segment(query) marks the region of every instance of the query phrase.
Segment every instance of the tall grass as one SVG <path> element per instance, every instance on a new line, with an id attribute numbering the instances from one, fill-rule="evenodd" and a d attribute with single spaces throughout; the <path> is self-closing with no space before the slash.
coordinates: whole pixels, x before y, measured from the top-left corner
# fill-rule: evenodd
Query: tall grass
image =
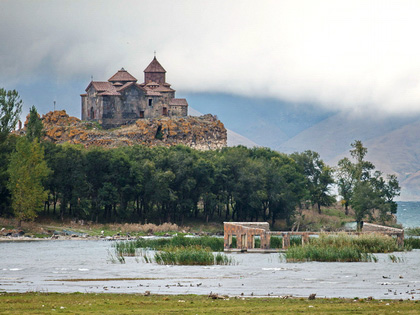
<path id="1" fill-rule="evenodd" d="M 211 252 L 210 248 L 204 248 L 200 246 L 188 246 L 186 247 L 168 247 L 161 251 L 155 253 L 154 258 L 155 262 L 159 264 L 170 265 L 215 265 L 213 264 L 226 265 L 233 264 L 233 259 L 223 254 L 219 253 L 215 255 Z"/>
<path id="2" fill-rule="evenodd" d="M 135 256 L 136 254 L 136 250 L 137 248 L 135 242 L 131 241 L 125 241 L 121 242 L 117 242 L 112 244 L 112 247 L 114 247 L 114 249 L 117 255 L 122 256 Z"/>
<path id="3" fill-rule="evenodd" d="M 321 247 L 332 247 L 339 248 L 350 247 L 354 247 L 362 252 L 369 253 L 387 253 L 397 251 L 402 249 L 397 246 L 396 240 L 388 235 L 378 234 L 377 233 L 356 235 L 348 235 L 344 233 L 338 233 L 340 234 L 332 235 L 320 234 L 320 238 L 311 238 L 310 240 L 311 244 L 317 245 Z"/>
<path id="4" fill-rule="evenodd" d="M 366 253 L 360 252 L 357 248 L 348 246 L 340 248 L 332 247 L 322 247 L 312 244 L 304 246 L 294 246 L 288 249 L 288 250 L 285 254 L 286 260 L 289 262 L 304 261 L 311 261 L 330 262 L 334 261 L 339 262 L 343 262 L 376 261 L 376 257 L 370 253 Z"/>
<path id="5" fill-rule="evenodd" d="M 319 238 L 311 238 L 310 243 L 304 246 L 292 246 L 285 255 L 287 261 L 331 261 L 346 262 L 369 261 L 375 261 L 378 259 L 371 253 L 388 253 L 402 249 L 396 245 L 396 240 L 389 236 L 380 234 L 365 234 L 357 236 L 344 234 L 330 235 L 321 234 Z"/>
<path id="6" fill-rule="evenodd" d="M 420 249 L 420 238 L 409 237 L 404 239 L 404 245 L 405 249 L 409 250 L 414 249 Z"/>
<path id="7" fill-rule="evenodd" d="M 157 250 L 162 250 L 168 247 L 178 247 L 199 246 L 203 248 L 208 248 L 214 252 L 220 252 L 224 250 L 224 242 L 223 238 L 211 237 L 206 236 L 197 238 L 190 238 L 182 236 L 176 236 L 169 238 L 145 239 L 141 238 L 134 241 L 125 241 L 117 242 L 112 245 L 114 248 L 116 253 L 121 256 L 135 256 L 137 249 L 141 248 Z"/>
<path id="8" fill-rule="evenodd" d="M 175 247 L 199 246 L 204 247 L 209 247 L 211 250 L 216 252 L 223 251 L 224 247 L 224 239 L 222 238 L 205 236 L 203 237 L 192 238 L 181 236 L 175 236 L 171 238 L 151 239 L 146 239 L 142 238 L 134 241 L 136 248 L 147 248 L 151 249 L 160 250 L 168 246 Z"/>
<path id="9" fill-rule="evenodd" d="M 405 230 L 405 234 L 408 236 L 420 236 L 420 227 L 415 227 L 413 228 L 409 228 Z"/>

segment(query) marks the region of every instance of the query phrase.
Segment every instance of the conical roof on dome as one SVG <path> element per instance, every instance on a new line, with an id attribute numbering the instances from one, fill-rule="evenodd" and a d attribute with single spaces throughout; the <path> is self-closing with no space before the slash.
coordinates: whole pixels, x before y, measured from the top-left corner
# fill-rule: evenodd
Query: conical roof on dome
<path id="1" fill-rule="evenodd" d="M 120 69 L 122 70 L 118 70 L 118 72 L 111 77 L 108 81 L 111 82 L 137 82 L 137 79 L 134 77 L 123 68 Z"/>
<path id="2" fill-rule="evenodd" d="M 153 72 L 162 73 L 166 73 L 166 71 L 157 60 L 155 56 L 154 58 L 150 64 L 147 67 L 144 71 L 145 72 Z"/>

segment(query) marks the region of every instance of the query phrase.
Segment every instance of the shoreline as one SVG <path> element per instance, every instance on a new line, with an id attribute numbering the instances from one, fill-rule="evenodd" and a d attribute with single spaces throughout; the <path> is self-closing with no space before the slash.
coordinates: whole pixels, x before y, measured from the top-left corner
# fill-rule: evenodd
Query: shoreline
<path id="1" fill-rule="evenodd" d="M 28 237 L 22 236 L 20 237 L 2 236 L 0 238 L 0 243 L 5 242 L 26 242 L 49 241 L 62 241 L 66 240 L 79 241 L 125 241 L 134 240 L 138 238 L 116 237 L 103 237 L 91 236 L 83 237 L 61 236 L 57 236 L 41 238 L 33 237 Z"/>

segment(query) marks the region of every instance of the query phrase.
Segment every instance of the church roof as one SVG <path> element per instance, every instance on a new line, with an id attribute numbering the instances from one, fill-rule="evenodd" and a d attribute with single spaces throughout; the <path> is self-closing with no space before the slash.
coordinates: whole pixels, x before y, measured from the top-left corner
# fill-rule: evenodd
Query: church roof
<path id="1" fill-rule="evenodd" d="M 166 73 L 166 71 L 157 60 L 155 56 L 154 58 L 150 64 L 147 67 L 144 71 L 145 72 L 153 72 L 162 73 Z"/>
<path id="2" fill-rule="evenodd" d="M 134 84 L 135 85 L 137 85 L 133 82 L 127 82 L 123 85 L 118 87 L 117 90 L 117 91 L 121 91 Z"/>
<path id="3" fill-rule="evenodd" d="M 146 96 L 160 96 L 163 95 L 159 92 L 158 92 L 151 90 L 147 90 Z"/>
<path id="4" fill-rule="evenodd" d="M 165 92 L 169 92 L 176 91 L 171 88 L 166 86 L 160 85 L 158 87 L 154 88 L 154 91 Z"/>
<path id="5" fill-rule="evenodd" d="M 122 70 L 118 70 L 118 72 L 111 77 L 108 81 L 113 82 L 137 82 L 137 79 L 134 77 L 123 68 L 120 69 Z"/>
<path id="6" fill-rule="evenodd" d="M 87 88 L 86 89 L 87 92 L 92 85 L 97 92 L 109 91 L 114 91 L 116 90 L 114 86 L 110 82 L 96 81 L 91 81 Z"/>
<path id="7" fill-rule="evenodd" d="M 169 101 L 169 105 L 176 106 L 188 106 L 188 104 L 185 98 L 174 98 Z"/>
<path id="8" fill-rule="evenodd" d="M 153 81 L 151 81 L 147 83 L 146 86 L 159 86 L 159 84 Z"/>
<path id="9" fill-rule="evenodd" d="M 104 96 L 112 96 L 116 95 L 117 96 L 122 95 L 119 92 L 115 91 L 105 91 L 100 93 L 97 95 Z"/>

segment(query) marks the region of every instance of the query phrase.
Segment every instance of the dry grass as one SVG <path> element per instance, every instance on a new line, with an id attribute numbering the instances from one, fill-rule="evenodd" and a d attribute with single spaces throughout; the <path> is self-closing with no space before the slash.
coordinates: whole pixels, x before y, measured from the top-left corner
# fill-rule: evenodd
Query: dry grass
<path id="1" fill-rule="evenodd" d="M 42 234 L 47 233 L 47 230 L 41 225 L 39 223 L 30 221 L 31 222 L 23 222 L 21 223 L 21 227 L 18 229 L 25 231 L 30 231 L 31 233 L 38 234 Z M 7 230 L 11 229 L 9 230 L 17 229 L 18 225 L 18 220 L 9 218 L 4 218 L 0 217 L 0 229 L 4 228 Z"/>
<path id="2" fill-rule="evenodd" d="M 109 229 L 117 231 L 121 231 L 123 233 L 148 233 L 152 234 L 170 232 L 187 232 L 188 228 L 184 227 L 180 227 L 176 224 L 168 223 L 164 223 L 160 225 L 152 224 L 151 223 L 147 224 L 123 223 L 125 224 L 110 224 L 106 225 Z"/>
<path id="3" fill-rule="evenodd" d="M 354 216 L 351 215 L 345 216 L 344 209 L 330 208 L 328 209 L 323 209 L 323 213 L 319 214 L 317 210 L 307 209 L 301 210 L 299 214 L 296 216 L 296 220 L 295 229 L 317 231 L 321 230 L 330 231 L 335 231 L 340 230 L 345 222 L 349 222 L 354 221 Z"/>
<path id="4" fill-rule="evenodd" d="M 140 234 L 157 234 L 171 232 L 189 232 L 189 227 L 181 227 L 175 224 L 169 223 L 164 223 L 160 225 L 152 224 L 124 223 L 120 224 L 116 223 L 112 224 L 99 224 L 83 220 L 75 221 L 67 220 L 63 222 L 55 221 L 48 219 L 41 219 L 36 220 L 35 222 L 22 222 L 21 229 L 27 234 L 51 234 L 52 231 L 64 229 L 86 233 L 92 235 L 100 234 L 104 230 L 106 235 L 119 233 Z M 18 221 L 12 218 L 0 218 L 0 229 L 4 227 L 6 230 L 17 229 Z"/>

